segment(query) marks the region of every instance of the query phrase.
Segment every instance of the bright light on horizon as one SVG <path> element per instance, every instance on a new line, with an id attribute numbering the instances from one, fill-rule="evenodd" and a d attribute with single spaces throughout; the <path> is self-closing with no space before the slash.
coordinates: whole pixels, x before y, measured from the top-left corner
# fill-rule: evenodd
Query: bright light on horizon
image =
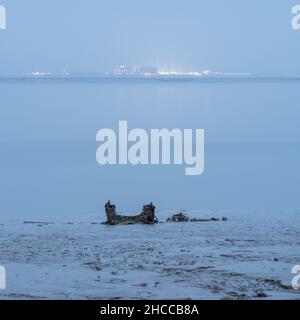
<path id="1" fill-rule="evenodd" d="M 164 66 L 165 67 L 159 67 L 158 70 L 158 74 L 161 75 L 166 75 L 173 76 L 171 75 L 178 76 L 205 76 L 210 74 L 212 72 L 209 70 L 200 71 L 188 70 L 180 70 L 172 68 L 170 70 L 169 68 Z"/>

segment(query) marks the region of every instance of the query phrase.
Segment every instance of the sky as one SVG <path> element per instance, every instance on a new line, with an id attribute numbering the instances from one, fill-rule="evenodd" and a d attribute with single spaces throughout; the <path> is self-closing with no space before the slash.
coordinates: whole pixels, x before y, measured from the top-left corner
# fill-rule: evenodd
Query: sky
<path id="1" fill-rule="evenodd" d="M 200 70 L 209 69 L 213 71 L 232 72 L 248 72 L 267 75 L 300 75 L 299 53 L 300 49 L 300 30 L 296 31 L 291 28 L 292 8 L 299 0 L 187 0 L 183 1 L 173 0 L 154 0 L 150 1 L 132 0 L 91 0 L 87 1 L 59 0 L 0 0 L 0 4 L 6 7 L 7 15 L 7 29 L 0 31 L 0 74 L 31 72 L 36 70 L 48 72 L 58 72 L 65 70 L 72 72 L 108 72 L 117 64 L 145 66 L 152 65 L 186 69 Z"/>

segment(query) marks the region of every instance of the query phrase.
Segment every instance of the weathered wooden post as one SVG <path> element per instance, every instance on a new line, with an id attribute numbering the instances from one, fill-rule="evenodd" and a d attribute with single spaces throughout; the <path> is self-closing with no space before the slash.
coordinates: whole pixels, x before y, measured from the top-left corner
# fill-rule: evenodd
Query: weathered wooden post
<path id="1" fill-rule="evenodd" d="M 116 224 L 117 220 L 116 210 L 116 206 L 111 204 L 109 200 L 105 205 L 105 210 L 107 218 L 107 224 L 114 225 L 112 224 Z"/>
<path id="2" fill-rule="evenodd" d="M 141 218 L 142 223 L 148 224 L 152 224 L 157 222 L 157 220 L 155 214 L 155 207 L 152 202 L 150 204 L 146 205 L 143 206 L 143 211 L 140 216 Z"/>

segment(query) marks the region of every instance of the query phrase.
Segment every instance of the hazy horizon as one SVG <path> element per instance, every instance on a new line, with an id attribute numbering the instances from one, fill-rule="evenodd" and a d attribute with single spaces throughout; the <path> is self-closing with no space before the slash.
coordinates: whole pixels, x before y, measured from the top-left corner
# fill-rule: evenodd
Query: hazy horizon
<path id="1" fill-rule="evenodd" d="M 92 0 L 87 3 L 81 2 L 75 4 L 69 0 L 62 2 L 56 0 L 39 2 L 32 0 L 21 1 L 11 0 L 1 0 L 1 5 L 5 6 L 7 13 L 7 29 L 0 32 L 0 49 L 1 55 L 0 74 L 19 74 L 37 71 L 59 73 L 65 70 L 71 73 L 103 73 L 112 70 L 115 65 L 142 66 L 162 66 L 166 65 L 170 68 L 197 70 L 209 70 L 228 73 L 250 73 L 262 75 L 286 75 L 293 76 L 300 75 L 298 56 L 300 48 L 300 32 L 291 28 L 292 8 L 295 4 L 295 0 L 273 1 L 246 0 L 210 1 L 206 0 L 198 1 L 191 0 L 186 2 L 166 0 L 162 3 L 156 0 L 150 3 L 131 0 L 127 2 L 116 0 L 105 2 Z"/>

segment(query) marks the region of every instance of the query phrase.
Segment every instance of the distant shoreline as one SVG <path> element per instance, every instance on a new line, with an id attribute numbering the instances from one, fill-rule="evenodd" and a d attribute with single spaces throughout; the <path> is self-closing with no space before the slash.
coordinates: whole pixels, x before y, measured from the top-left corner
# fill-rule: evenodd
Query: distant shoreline
<path id="1" fill-rule="evenodd" d="M 90 75 L 71 75 L 70 76 L 58 75 L 35 76 L 29 75 L 12 75 L 0 76 L 0 81 L 66 81 L 71 81 L 89 80 L 96 81 L 110 81 L 129 82 L 133 81 L 144 82 L 154 82 L 158 81 L 165 82 L 179 81 L 206 82 L 221 82 L 242 81 L 246 82 L 257 81 L 267 82 L 274 81 L 280 82 L 285 81 L 300 81 L 300 76 L 208 76 L 204 77 L 182 76 L 116 76 L 94 75 Z"/>

